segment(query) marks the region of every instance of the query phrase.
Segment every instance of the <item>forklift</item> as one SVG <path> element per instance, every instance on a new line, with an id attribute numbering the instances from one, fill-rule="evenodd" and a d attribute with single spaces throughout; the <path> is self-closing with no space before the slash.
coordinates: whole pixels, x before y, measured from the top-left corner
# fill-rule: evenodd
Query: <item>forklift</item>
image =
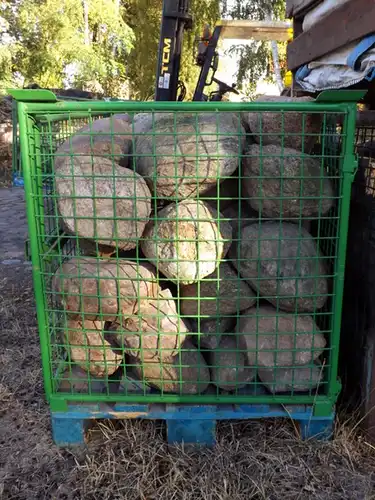
<path id="1" fill-rule="evenodd" d="M 291 39 L 293 31 L 290 22 L 271 22 L 222 20 L 215 27 L 212 33 L 208 25 L 199 40 L 196 61 L 197 66 L 201 68 L 192 101 L 221 101 L 226 94 L 230 93 L 239 94 L 235 85 L 229 85 L 217 79 L 215 75 L 218 68 L 219 59 L 218 48 L 219 39 L 249 39 L 287 41 Z M 164 0 L 163 4 L 161 30 L 158 53 L 158 57 L 155 96 L 155 101 L 183 101 L 186 95 L 186 87 L 179 77 L 184 32 L 193 28 L 193 20 L 190 10 L 190 0 Z M 214 82 L 217 86 L 217 90 L 212 91 L 208 96 L 205 92 L 206 87 L 210 87 Z"/>

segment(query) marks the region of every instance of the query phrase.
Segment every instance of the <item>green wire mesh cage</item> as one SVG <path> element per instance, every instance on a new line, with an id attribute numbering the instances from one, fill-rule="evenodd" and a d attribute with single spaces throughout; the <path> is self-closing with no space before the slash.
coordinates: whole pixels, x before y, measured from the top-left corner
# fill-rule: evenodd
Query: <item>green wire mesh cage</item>
<path id="1" fill-rule="evenodd" d="M 18 122 L 18 101 L 14 99 L 12 102 L 12 127 L 13 131 L 12 136 L 12 172 L 13 184 L 16 186 L 23 186 L 23 175 L 21 158 L 20 151 L 19 129 Z M 89 97 L 78 97 L 75 95 L 57 95 L 56 98 L 60 101 L 88 101 L 93 100 Z M 64 122 L 60 122 L 61 128 L 60 132 L 64 135 Z M 90 93 L 71 90 L 72 94 L 82 93 L 84 95 Z M 45 92 L 49 93 L 51 92 L 42 90 L 36 92 L 43 92 L 46 96 Z M 104 100 L 116 100 L 107 98 Z"/>
<path id="2" fill-rule="evenodd" d="M 344 93 L 348 102 L 337 101 L 337 94 L 328 93 L 313 102 L 207 103 L 20 102 L 18 106 L 22 156 L 38 318 L 46 392 L 53 408 L 61 408 L 66 401 L 190 402 L 194 403 L 231 402 L 322 404 L 332 407 L 339 391 L 337 371 L 350 192 L 355 165 L 353 150 L 357 93 Z"/>

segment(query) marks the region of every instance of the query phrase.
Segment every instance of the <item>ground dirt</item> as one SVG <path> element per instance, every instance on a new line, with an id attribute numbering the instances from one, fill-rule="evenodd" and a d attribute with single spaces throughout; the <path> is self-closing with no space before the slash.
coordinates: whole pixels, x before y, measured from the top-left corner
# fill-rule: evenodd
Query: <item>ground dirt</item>
<path id="1" fill-rule="evenodd" d="M 351 421 L 338 423 L 335 440 L 329 443 L 301 442 L 298 431 L 289 421 L 267 421 L 232 424 L 224 423 L 219 426 L 217 447 L 213 449 L 186 450 L 181 447 L 167 447 L 165 440 L 165 429 L 161 423 L 129 421 L 117 422 L 98 422 L 89 435 L 89 442 L 86 448 L 71 450 L 57 448 L 52 442 L 48 408 L 44 401 L 30 265 L 23 263 L 23 249 L 26 226 L 24 214 L 22 189 L 0 189 L 1 224 L 0 229 L 0 498 L 6 500 L 81 500 L 202 500 L 344 500 L 375 500 L 375 450 L 357 430 Z"/>

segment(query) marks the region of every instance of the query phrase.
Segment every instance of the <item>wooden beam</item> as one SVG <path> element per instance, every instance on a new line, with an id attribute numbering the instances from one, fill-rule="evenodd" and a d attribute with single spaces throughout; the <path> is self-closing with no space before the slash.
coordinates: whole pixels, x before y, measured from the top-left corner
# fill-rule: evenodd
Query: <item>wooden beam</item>
<path id="1" fill-rule="evenodd" d="M 260 21 L 238 20 L 221 20 L 218 24 L 222 26 L 220 37 L 222 39 L 251 40 L 249 39 L 260 40 L 264 40 L 287 41 L 293 38 L 293 32 L 292 23 L 288 21 Z"/>
<path id="2" fill-rule="evenodd" d="M 315 60 L 353 41 L 375 32 L 375 0 L 351 0 L 336 9 L 318 23 L 299 36 L 292 42 L 288 44 L 287 53 L 287 62 L 289 70 L 295 70 L 299 67 L 305 64 Z"/>
<path id="3" fill-rule="evenodd" d="M 290 18 L 294 17 L 301 16 L 324 0 L 286 0 L 286 18 Z"/>

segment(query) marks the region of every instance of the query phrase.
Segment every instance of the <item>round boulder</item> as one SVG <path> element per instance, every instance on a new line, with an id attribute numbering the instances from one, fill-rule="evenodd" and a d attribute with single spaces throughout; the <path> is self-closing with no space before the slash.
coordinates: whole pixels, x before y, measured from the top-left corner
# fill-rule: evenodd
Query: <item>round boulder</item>
<path id="1" fill-rule="evenodd" d="M 244 312 L 239 321 L 238 331 L 241 336 L 242 346 L 247 352 L 247 361 L 250 366 L 263 368 L 288 367 L 295 365 L 306 365 L 316 359 L 322 354 L 326 344 L 325 338 L 312 317 L 307 315 L 301 316 L 285 313 L 279 313 L 271 306 L 262 306 L 257 309 L 256 307 Z"/>
<path id="2" fill-rule="evenodd" d="M 323 307 L 328 297 L 328 287 L 326 263 L 312 236 L 303 228 L 290 223 L 264 222 L 260 224 L 252 224 L 246 227 L 241 231 L 240 245 L 233 245 L 231 249 L 232 261 L 240 273 L 249 283 L 256 290 L 271 303 L 285 311 L 302 312 L 312 312 Z"/>
<path id="3" fill-rule="evenodd" d="M 179 317 L 174 300 L 170 291 L 167 289 L 159 292 L 158 296 L 154 298 L 140 299 L 133 309 L 133 310 L 123 314 L 121 325 L 114 326 L 113 339 L 131 356 L 140 360 L 165 359 L 169 359 L 177 353 L 181 347 L 189 330 L 184 321 Z"/>
<path id="4" fill-rule="evenodd" d="M 69 232 L 82 238 L 91 239 L 102 245 L 117 247 L 124 250 L 128 250 L 136 247 L 147 223 L 151 212 L 151 194 L 144 179 L 132 170 L 114 165 L 110 160 L 98 157 L 82 156 L 66 157 L 55 166 L 55 179 L 58 209 L 65 226 Z"/>
<path id="5" fill-rule="evenodd" d="M 207 389 L 210 382 L 210 375 L 208 367 L 201 353 L 189 342 L 185 342 L 179 353 L 173 358 L 168 361 L 149 360 L 141 363 L 134 361 L 134 370 L 138 378 L 147 384 L 158 389 L 163 393 L 190 394 L 190 395 L 203 393 Z"/>
<path id="6" fill-rule="evenodd" d="M 289 218 L 316 217 L 324 215 L 332 208 L 335 198 L 332 184 L 319 160 L 311 156 L 305 155 L 295 149 L 285 148 L 275 145 L 251 145 L 244 157 L 244 166 L 243 189 L 249 204 L 265 218 Z"/>
<path id="7" fill-rule="evenodd" d="M 222 336 L 220 343 L 217 348 L 210 352 L 209 359 L 209 363 L 212 383 L 218 387 L 227 391 L 235 391 L 245 386 L 255 378 L 256 372 L 254 369 L 247 366 L 246 352 L 241 349 L 238 336 L 233 335 Z"/>
<path id="8" fill-rule="evenodd" d="M 122 166 L 127 167 L 129 163 L 130 153 L 132 141 L 132 126 L 128 119 L 120 118 L 126 115 L 114 115 L 114 116 L 95 120 L 78 130 L 59 147 L 54 155 L 55 161 L 55 166 L 66 159 L 70 160 L 71 156 L 91 156 L 104 157 Z"/>
<path id="9" fill-rule="evenodd" d="M 169 113 L 156 118 L 137 117 L 137 131 L 142 132 L 135 140 L 135 152 L 136 169 L 145 179 L 151 191 L 159 198 L 167 198 L 182 199 L 196 196 L 204 193 L 216 185 L 221 178 L 230 176 L 238 167 L 243 145 L 243 127 L 232 113 L 221 113 L 177 114 Z"/>
<path id="10" fill-rule="evenodd" d="M 181 313 L 187 316 L 218 317 L 238 313 L 243 310 L 252 307 L 256 300 L 256 295 L 245 280 L 239 276 L 237 271 L 227 262 L 222 262 L 218 268 L 210 275 L 196 283 L 189 285 L 180 287 L 180 299 Z"/>
<path id="11" fill-rule="evenodd" d="M 144 233 L 141 245 L 143 253 L 158 270 L 171 280 L 179 284 L 189 284 L 199 281 L 213 272 L 225 256 L 230 246 L 232 235 L 232 229 L 229 223 L 224 220 L 222 215 L 205 203 L 195 200 L 185 200 L 179 203 L 173 203 L 158 212 L 157 217 L 148 224 Z"/>
<path id="12" fill-rule="evenodd" d="M 321 132 L 322 120 L 322 114 L 311 112 L 289 111 L 284 112 L 278 111 L 248 112 L 246 120 L 253 137 L 257 142 L 265 145 L 270 144 L 293 148 L 308 153 L 318 140 Z M 307 96 L 299 97 L 277 96 L 267 96 L 263 95 L 256 99 L 255 102 L 281 102 L 279 103 L 292 102 L 300 103 L 307 102 L 314 102 L 314 98 Z"/>

